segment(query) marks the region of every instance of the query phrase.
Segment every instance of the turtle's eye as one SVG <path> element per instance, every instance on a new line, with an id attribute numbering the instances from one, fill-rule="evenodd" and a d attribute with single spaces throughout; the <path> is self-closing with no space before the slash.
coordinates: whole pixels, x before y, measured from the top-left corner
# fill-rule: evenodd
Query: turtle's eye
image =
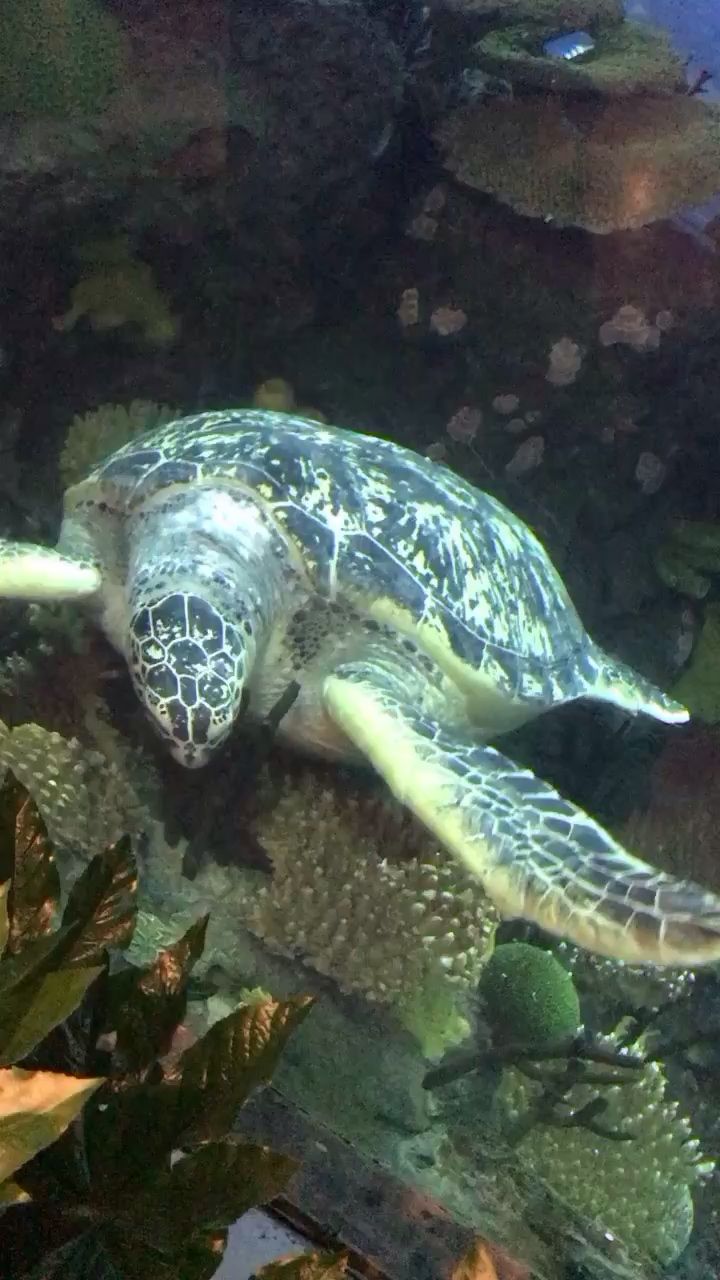
<path id="1" fill-rule="evenodd" d="M 221 617 L 211 604 L 197 596 L 173 592 L 138 610 L 131 622 L 131 673 L 137 692 L 155 727 L 168 744 L 174 756 L 187 767 L 201 767 L 227 738 L 241 707 L 245 666 L 245 650 L 242 633 Z"/>

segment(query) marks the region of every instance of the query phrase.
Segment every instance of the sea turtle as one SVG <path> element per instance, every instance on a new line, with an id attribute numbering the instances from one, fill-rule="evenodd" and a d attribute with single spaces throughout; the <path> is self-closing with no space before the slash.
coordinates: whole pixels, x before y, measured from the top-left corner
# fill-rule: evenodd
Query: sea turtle
<path id="1" fill-rule="evenodd" d="M 170 422 L 125 445 L 67 492 L 58 549 L 0 543 L 0 596 L 56 600 L 85 597 L 107 635 L 126 660 L 140 701 L 177 760 L 188 767 L 201 767 L 227 738 L 241 712 L 265 719 L 291 684 L 298 692 L 280 724 L 280 736 L 297 748 L 337 759 L 364 758 L 451 852 L 476 874 L 503 914 L 527 918 L 594 951 L 628 961 L 687 966 L 720 960 L 720 897 L 661 873 L 626 852 L 596 821 L 486 742 L 558 704 L 587 696 L 675 724 L 688 719 L 686 710 L 590 639 L 548 554 L 526 525 L 497 501 L 430 460 L 388 441 L 273 411 L 243 409 L 201 414 Z"/>

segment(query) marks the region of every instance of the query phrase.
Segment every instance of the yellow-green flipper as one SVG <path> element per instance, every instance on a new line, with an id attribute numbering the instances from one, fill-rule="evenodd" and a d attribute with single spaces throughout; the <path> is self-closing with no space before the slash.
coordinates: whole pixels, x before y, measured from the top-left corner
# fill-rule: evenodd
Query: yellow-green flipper
<path id="1" fill-rule="evenodd" d="M 346 663 L 326 679 L 324 693 L 327 711 L 384 778 L 394 793 L 480 881 L 503 914 L 527 919 L 590 950 L 628 962 L 689 967 L 720 960 L 720 898 L 694 884 L 666 875 L 631 855 L 593 819 L 530 772 L 460 729 L 448 728 L 432 714 L 438 704 L 438 680 L 424 682 L 406 663 L 384 659 Z"/>
<path id="2" fill-rule="evenodd" d="M 101 587 L 101 574 L 95 565 L 42 545 L 26 544 L 0 539 L 0 597 L 21 600 L 44 601 L 58 601 L 89 598 Z"/>

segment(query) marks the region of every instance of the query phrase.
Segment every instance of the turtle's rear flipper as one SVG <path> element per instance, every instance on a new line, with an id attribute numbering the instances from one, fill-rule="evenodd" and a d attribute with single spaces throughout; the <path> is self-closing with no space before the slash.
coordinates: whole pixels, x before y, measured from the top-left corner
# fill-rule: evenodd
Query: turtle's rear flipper
<path id="1" fill-rule="evenodd" d="M 54 549 L 29 543 L 21 543 L 0 539 L 0 598 L 39 601 L 61 601 L 91 597 L 100 588 L 101 578 L 98 569 L 92 565 L 62 554 Z"/>
<path id="2" fill-rule="evenodd" d="M 628 853 L 600 825 L 548 785 L 492 748 L 444 726 L 424 709 L 437 703 L 439 683 L 411 668 L 391 656 L 380 661 L 346 663 L 325 680 L 325 707 L 349 738 L 363 751 L 396 795 L 481 882 L 504 915 L 524 917 L 588 949 L 623 961 L 668 966 L 690 967 L 720 960 L 720 898 L 691 883 L 661 873 Z"/>

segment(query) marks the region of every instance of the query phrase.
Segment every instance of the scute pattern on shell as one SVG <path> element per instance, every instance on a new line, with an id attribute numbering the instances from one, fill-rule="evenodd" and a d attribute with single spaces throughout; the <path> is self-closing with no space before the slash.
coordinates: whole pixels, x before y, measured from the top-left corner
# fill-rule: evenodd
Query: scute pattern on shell
<path id="1" fill-rule="evenodd" d="M 305 574 L 311 588 L 330 600 L 341 594 L 364 607 L 379 599 L 400 613 L 404 631 L 426 628 L 438 649 L 448 651 L 509 697 L 539 699 L 548 705 L 581 691 L 578 682 L 586 634 L 561 580 L 537 539 L 517 517 L 449 471 L 391 442 L 270 411 L 238 410 L 200 415 L 170 423 L 126 446 L 67 495 L 67 509 L 100 501 L 122 514 L 131 512 L 164 487 L 227 482 L 254 492 L 288 539 L 299 571 Z M 511 582 L 513 609 L 506 607 Z"/>

